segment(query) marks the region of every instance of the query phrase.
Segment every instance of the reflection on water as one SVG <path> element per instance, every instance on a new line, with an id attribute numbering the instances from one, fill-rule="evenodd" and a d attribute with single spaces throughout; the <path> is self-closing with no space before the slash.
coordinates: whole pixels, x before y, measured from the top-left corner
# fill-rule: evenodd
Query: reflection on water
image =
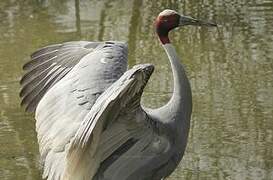
<path id="1" fill-rule="evenodd" d="M 146 89 L 143 102 L 146 106 L 157 107 L 165 103 L 170 97 L 172 90 L 172 82 L 170 68 L 163 50 L 156 39 L 152 25 L 155 17 L 162 9 L 172 8 L 189 15 L 218 22 L 220 26 L 218 30 L 189 27 L 176 31 L 171 34 L 173 41 L 182 60 L 186 67 L 192 86 L 194 106 L 189 142 L 185 156 L 179 167 L 169 179 L 197 179 L 219 180 L 223 179 L 236 180 L 268 180 L 273 179 L 273 127 L 272 123 L 273 115 L 273 31 L 272 27 L 273 15 L 273 2 L 269 0 L 231 0 L 191 1 L 187 0 L 180 2 L 173 1 L 123 0 L 112 1 L 108 0 L 97 1 L 91 0 L 62 0 L 58 1 L 48 0 L 28 0 L 24 1 L 8 0 L 0 0 L 0 7 L 0 141 L 0 179 L 7 180 L 40 180 L 37 144 L 33 116 L 23 112 L 19 105 L 18 93 L 19 89 L 18 81 L 22 73 L 21 66 L 27 61 L 29 54 L 39 47 L 58 42 L 74 40 L 120 40 L 128 42 L 130 53 L 129 57 L 130 65 L 148 62 L 155 64 L 156 69 Z"/>

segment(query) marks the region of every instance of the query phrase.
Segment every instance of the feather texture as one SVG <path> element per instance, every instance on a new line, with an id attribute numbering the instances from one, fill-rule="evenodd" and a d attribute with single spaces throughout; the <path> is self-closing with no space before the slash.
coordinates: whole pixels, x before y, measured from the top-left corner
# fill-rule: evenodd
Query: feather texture
<path id="1" fill-rule="evenodd" d="M 28 111 L 35 111 L 36 127 L 42 164 L 44 167 L 43 177 L 49 180 L 58 180 L 64 178 L 64 172 L 67 165 L 66 158 L 71 141 L 78 129 L 82 121 L 101 93 L 103 92 L 125 72 L 127 68 L 127 45 L 121 42 L 91 42 L 82 41 L 78 42 L 72 42 L 49 46 L 41 49 L 32 54 L 32 60 L 23 67 L 27 72 L 21 81 L 22 89 L 20 94 L 23 98 L 22 102 Z M 107 63 L 101 63 L 102 58 Z"/>
<path id="2" fill-rule="evenodd" d="M 22 67 L 27 72 L 22 78 L 20 82 L 22 86 L 21 90 L 20 95 L 23 99 L 21 104 L 26 106 L 26 111 L 34 112 L 39 102 L 44 95 L 48 90 L 68 73 L 81 59 L 81 58 L 90 53 L 102 43 L 95 42 L 80 41 L 76 42 L 70 42 L 62 44 L 58 44 L 45 47 L 35 52 L 31 56 L 31 60 Z"/>
<path id="3" fill-rule="evenodd" d="M 127 48 L 125 44 L 118 42 L 93 43 L 81 41 L 54 45 L 43 48 L 32 54 L 32 60 L 23 67 L 27 72 L 21 81 L 23 87 L 21 91 L 22 101 L 28 111 L 35 111 L 36 127 L 42 163 L 44 167 L 43 178 L 50 180 L 92 180 L 108 178 L 113 175 L 114 179 L 120 179 L 124 177 L 131 179 L 135 173 L 139 172 L 141 164 L 151 170 L 149 162 L 158 160 L 160 154 L 165 152 L 169 141 L 157 135 L 151 125 L 152 120 L 148 117 L 140 105 L 140 99 L 144 88 L 154 69 L 153 65 L 147 64 L 138 65 L 127 71 Z M 160 141 L 161 145 L 154 145 Z"/>
<path id="4" fill-rule="evenodd" d="M 146 83 L 153 71 L 153 66 L 149 64 L 135 66 L 129 70 L 119 79 L 103 92 L 91 109 L 86 115 L 81 123 L 73 140 L 67 158 L 67 165 L 64 176 L 68 179 L 84 179 L 84 177 L 88 177 L 92 179 L 100 165 L 100 162 L 106 159 L 134 135 L 133 130 L 129 130 L 128 121 L 131 125 L 132 129 L 142 129 L 139 127 L 145 127 L 145 119 L 139 122 L 136 121 L 134 112 L 136 112 L 140 107 L 140 103 L 136 109 L 126 109 L 126 105 L 130 104 L 132 99 L 140 102 L 140 96 Z M 128 113 L 134 115 L 129 119 L 120 112 L 125 108 Z M 85 158 L 95 160 L 86 162 L 82 159 L 87 159 Z M 105 143 L 111 139 L 111 143 Z M 91 163 L 93 167 L 89 167 Z M 125 121 L 120 120 L 122 119 L 126 119 Z M 139 98 L 134 98 L 136 96 Z"/>

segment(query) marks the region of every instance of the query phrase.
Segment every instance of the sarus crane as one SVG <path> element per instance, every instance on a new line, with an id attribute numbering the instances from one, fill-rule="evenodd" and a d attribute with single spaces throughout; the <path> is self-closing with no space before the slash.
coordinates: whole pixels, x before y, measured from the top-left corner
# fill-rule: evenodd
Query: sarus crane
<path id="1" fill-rule="evenodd" d="M 177 27 L 189 25 L 200 26 L 216 26 L 216 24 L 202 21 L 188 16 L 179 15 L 176 11 L 167 9 L 161 12 L 155 20 L 155 29 L 161 43 L 169 59 L 173 76 L 173 94 L 165 106 L 155 109 L 145 108 L 140 102 L 143 90 L 154 69 L 152 64 L 138 64 L 127 71 L 127 45 L 123 42 L 112 41 L 100 42 L 78 41 L 52 45 L 39 49 L 31 55 L 31 60 L 22 67 L 26 72 L 20 82 L 22 86 L 20 93 L 22 104 L 26 106 L 26 111 L 35 112 L 37 137 L 43 170 L 43 178 L 49 180 L 160 180 L 170 175 L 181 161 L 186 147 L 192 109 L 192 98 L 190 84 L 185 71 L 179 60 L 178 56 L 168 36 L 169 32 Z"/>

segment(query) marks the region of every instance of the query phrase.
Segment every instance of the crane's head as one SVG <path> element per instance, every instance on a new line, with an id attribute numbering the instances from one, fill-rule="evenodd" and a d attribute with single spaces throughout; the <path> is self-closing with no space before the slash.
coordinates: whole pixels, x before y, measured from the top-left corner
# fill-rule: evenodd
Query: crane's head
<path id="1" fill-rule="evenodd" d="M 156 19 L 155 24 L 156 31 L 162 44 L 170 43 L 168 36 L 168 33 L 175 28 L 178 27 L 189 25 L 198 26 L 218 26 L 214 23 L 211 23 L 199 20 L 188 16 L 184 16 L 177 13 L 176 11 L 167 9 L 160 13 Z"/>

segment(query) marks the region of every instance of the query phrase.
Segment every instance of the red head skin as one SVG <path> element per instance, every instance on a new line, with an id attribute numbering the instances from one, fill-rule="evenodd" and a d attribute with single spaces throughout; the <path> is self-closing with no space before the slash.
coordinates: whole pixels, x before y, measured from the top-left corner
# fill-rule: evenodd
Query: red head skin
<path id="1" fill-rule="evenodd" d="M 155 24 L 156 32 L 160 40 L 160 41 L 163 45 L 169 43 L 170 43 L 169 36 L 168 38 L 168 33 L 173 29 L 179 26 L 180 15 L 174 12 L 167 12 L 163 11 L 163 12 L 159 14 L 159 15 L 156 19 Z"/>

